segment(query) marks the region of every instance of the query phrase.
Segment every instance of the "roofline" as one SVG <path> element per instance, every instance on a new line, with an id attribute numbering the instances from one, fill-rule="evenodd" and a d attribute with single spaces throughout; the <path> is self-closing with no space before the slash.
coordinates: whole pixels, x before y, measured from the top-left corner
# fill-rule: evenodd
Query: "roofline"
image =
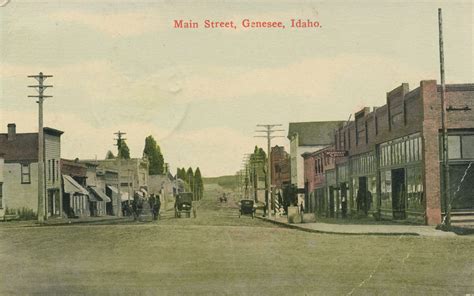
<path id="1" fill-rule="evenodd" d="M 57 136 L 61 136 L 64 132 L 60 130 L 48 127 L 44 127 L 43 130 L 45 132 L 48 134 Z"/>

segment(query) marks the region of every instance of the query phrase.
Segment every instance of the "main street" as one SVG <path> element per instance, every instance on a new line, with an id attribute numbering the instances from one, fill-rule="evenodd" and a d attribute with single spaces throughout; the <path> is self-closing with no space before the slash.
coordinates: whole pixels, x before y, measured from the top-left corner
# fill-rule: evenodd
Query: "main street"
<path id="1" fill-rule="evenodd" d="M 11 224 L 0 224 L 0 264 L 2 271 L 0 278 L 0 294 L 74 295 L 79 294 L 97 295 L 136 294 L 159 295 L 305 295 L 322 294 L 326 295 L 409 294 L 465 294 L 474 292 L 473 269 L 473 237 L 435 238 L 404 236 L 355 236 L 318 234 L 283 228 L 248 216 L 239 218 L 234 198 L 225 204 L 218 201 L 219 187 L 210 185 L 198 210 L 197 218 L 175 218 L 171 211 L 165 212 L 159 222 L 133 222 L 128 220 L 120 222 L 37 227 Z"/>

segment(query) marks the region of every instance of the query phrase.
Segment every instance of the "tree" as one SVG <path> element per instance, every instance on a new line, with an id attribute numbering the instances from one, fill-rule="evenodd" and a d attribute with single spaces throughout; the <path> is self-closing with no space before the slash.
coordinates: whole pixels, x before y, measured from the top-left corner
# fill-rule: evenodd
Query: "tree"
<path id="1" fill-rule="evenodd" d="M 178 167 L 177 176 L 178 178 L 184 181 L 186 181 L 186 172 L 185 168 L 181 168 L 180 170 Z"/>
<path id="2" fill-rule="evenodd" d="M 185 181 L 188 183 L 190 190 L 190 192 L 194 192 L 194 178 L 193 169 L 190 167 L 189 167 L 186 173 L 186 177 Z"/>
<path id="3" fill-rule="evenodd" d="M 194 174 L 194 180 L 196 192 L 195 195 L 196 195 L 196 199 L 199 200 L 202 198 L 204 189 L 203 182 L 201 174 L 199 167 L 197 167 Z"/>
<path id="4" fill-rule="evenodd" d="M 186 169 L 184 168 L 177 168 L 177 170 L 176 177 L 186 182 L 187 182 L 187 178 Z"/>
<path id="5" fill-rule="evenodd" d="M 112 151 L 109 150 L 106 155 L 106 159 L 115 159 L 115 157 Z"/>
<path id="6" fill-rule="evenodd" d="M 149 163 L 149 174 L 152 175 L 159 175 L 164 173 L 164 159 L 159 146 L 156 142 L 152 135 L 146 137 L 145 142 L 145 147 L 143 153 L 148 159 Z"/>
<path id="7" fill-rule="evenodd" d="M 117 158 L 124 159 L 130 159 L 130 151 L 128 146 L 125 141 L 125 140 L 121 139 L 123 140 L 117 140 L 118 152 Z"/>

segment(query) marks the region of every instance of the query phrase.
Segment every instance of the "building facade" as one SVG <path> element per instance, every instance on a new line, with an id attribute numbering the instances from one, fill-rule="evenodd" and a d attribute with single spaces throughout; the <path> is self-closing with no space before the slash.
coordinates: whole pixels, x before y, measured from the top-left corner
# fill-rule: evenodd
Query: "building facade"
<path id="1" fill-rule="evenodd" d="M 341 127 L 344 121 L 320 121 L 318 122 L 307 122 L 289 123 L 288 135 L 287 137 L 290 141 L 290 157 L 291 179 L 291 184 L 297 187 L 299 194 L 299 199 L 304 200 L 305 185 L 304 172 L 304 159 L 302 155 L 305 153 L 311 153 L 324 148 L 333 142 L 333 135 L 335 130 Z"/>
<path id="2" fill-rule="evenodd" d="M 335 151 L 342 152 L 346 156 L 335 158 L 335 185 L 331 192 L 339 199 L 344 195 L 348 196 L 348 213 L 352 215 L 372 215 L 383 218 L 402 220 L 411 220 L 432 225 L 441 223 L 446 206 L 449 203 L 454 212 L 474 211 L 474 172 L 473 168 L 474 152 L 474 84 L 455 84 L 446 86 L 448 142 L 450 177 L 450 200 L 442 200 L 441 183 L 442 178 L 440 141 L 441 137 L 441 102 L 440 97 L 441 87 L 433 80 L 421 81 L 419 87 L 411 91 L 406 83 L 387 93 L 385 106 L 370 109 L 364 108 L 355 114 L 354 121 L 347 123 L 336 131 L 333 139 Z M 328 178 L 332 178 L 331 172 L 325 172 L 326 184 Z M 343 211 L 341 207 L 336 207 L 335 212 Z"/>
<path id="3" fill-rule="evenodd" d="M 121 180 L 117 184 L 117 191 L 120 191 L 121 201 L 133 200 L 134 193 L 143 194 L 147 195 L 148 185 L 148 180 L 149 176 L 148 169 L 149 165 L 147 159 L 137 158 L 133 158 L 131 159 L 116 159 L 94 160 L 80 160 L 83 162 L 97 165 L 97 171 L 103 172 L 108 171 L 117 173 L 117 179 Z"/>
<path id="4" fill-rule="evenodd" d="M 272 187 L 279 189 L 284 189 L 282 188 L 291 184 L 291 177 L 290 158 L 289 154 L 285 151 L 284 147 L 280 146 L 274 146 L 271 150 L 271 166 L 272 170 L 271 174 L 272 182 Z"/>
<path id="5" fill-rule="evenodd" d="M 79 217 L 90 216 L 89 192 L 86 190 L 87 184 L 87 168 L 85 164 L 70 160 L 61 159 L 61 168 L 63 180 L 63 210 L 67 215 L 69 217 Z"/>
<path id="6" fill-rule="evenodd" d="M 4 154 L 2 153 L 0 153 L 0 219 L 1 219 L 5 216 L 4 197 Z"/>
<path id="7" fill-rule="evenodd" d="M 11 211 L 37 213 L 38 205 L 38 133 L 16 133 L 16 124 L 12 123 L 8 125 L 8 133 L 4 134 L 0 134 L 0 153 L 4 153 L 4 191 L 3 206 Z M 62 217 L 62 203 L 61 170 L 60 165 L 61 145 L 60 138 L 63 132 L 52 128 L 44 127 L 44 176 L 45 180 L 43 189 L 44 195 L 45 217 Z"/>

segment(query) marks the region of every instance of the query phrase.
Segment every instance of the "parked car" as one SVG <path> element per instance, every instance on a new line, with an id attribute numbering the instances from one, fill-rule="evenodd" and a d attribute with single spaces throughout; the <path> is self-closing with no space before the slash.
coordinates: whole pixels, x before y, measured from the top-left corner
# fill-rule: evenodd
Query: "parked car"
<path id="1" fill-rule="evenodd" d="M 240 200 L 239 204 L 240 206 L 239 213 L 239 217 L 240 219 L 241 215 L 251 215 L 253 220 L 255 213 L 255 204 L 253 200 L 247 199 L 242 199 L 244 200 Z"/>

